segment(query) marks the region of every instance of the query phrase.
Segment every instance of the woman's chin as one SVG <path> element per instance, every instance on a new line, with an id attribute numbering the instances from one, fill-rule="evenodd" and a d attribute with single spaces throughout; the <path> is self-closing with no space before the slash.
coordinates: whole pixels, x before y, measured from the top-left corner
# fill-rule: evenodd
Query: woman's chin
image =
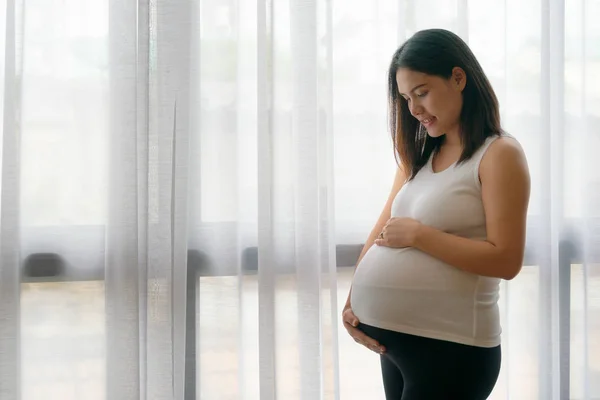
<path id="1" fill-rule="evenodd" d="M 440 132 L 435 129 L 429 129 L 431 130 L 427 130 L 428 135 L 433 138 L 437 138 L 443 136 L 444 134 Z"/>

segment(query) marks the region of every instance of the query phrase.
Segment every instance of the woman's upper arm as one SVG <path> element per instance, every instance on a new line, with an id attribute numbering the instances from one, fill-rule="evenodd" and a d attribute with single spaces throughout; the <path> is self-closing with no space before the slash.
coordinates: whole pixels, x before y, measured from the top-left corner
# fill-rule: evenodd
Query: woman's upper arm
<path id="1" fill-rule="evenodd" d="M 391 217 L 391 206 L 397 194 L 404 184 L 406 180 L 406 176 L 402 168 L 398 167 L 390 193 L 381 213 L 370 234 L 357 261 L 358 266 L 364 255 L 373 244 L 377 236 L 380 233 Z"/>
<path id="2" fill-rule="evenodd" d="M 387 216 L 386 222 L 391 216 L 391 207 L 394 200 L 396 196 L 404 184 L 407 178 L 405 173 L 402 167 L 398 167 L 395 176 L 393 184 L 389 195 L 383 211 L 382 215 L 386 214 Z"/>
<path id="3" fill-rule="evenodd" d="M 487 241 L 495 246 L 506 263 L 508 270 L 506 275 L 509 279 L 517 275 L 522 265 L 525 247 L 527 214 L 530 192 L 530 177 L 526 158 L 523 150 L 516 140 L 509 138 L 499 138 L 489 147 L 480 164 L 479 175 L 481 183 L 482 197 L 486 219 Z"/>
<path id="4" fill-rule="evenodd" d="M 391 208 L 394 200 L 397 194 L 400 190 L 404 184 L 406 180 L 406 175 L 403 170 L 402 167 L 398 167 L 395 176 L 394 181 L 387 200 L 373 229 L 370 236 L 378 235 L 391 217 Z"/>

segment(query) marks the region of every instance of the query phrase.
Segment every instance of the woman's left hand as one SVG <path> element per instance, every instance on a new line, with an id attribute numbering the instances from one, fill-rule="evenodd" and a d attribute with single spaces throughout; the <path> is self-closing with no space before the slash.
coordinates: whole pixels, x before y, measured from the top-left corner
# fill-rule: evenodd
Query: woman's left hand
<path id="1" fill-rule="evenodd" d="M 422 225 L 419 221 L 409 218 L 400 218 L 392 217 L 384 227 L 381 233 L 375 241 L 375 245 L 396 248 L 414 247 L 417 233 Z"/>

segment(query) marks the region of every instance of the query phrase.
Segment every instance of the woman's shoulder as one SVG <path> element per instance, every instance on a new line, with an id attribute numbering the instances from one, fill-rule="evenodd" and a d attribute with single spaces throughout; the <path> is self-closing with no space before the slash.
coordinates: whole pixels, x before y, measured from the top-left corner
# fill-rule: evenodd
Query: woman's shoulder
<path id="1" fill-rule="evenodd" d="M 476 151 L 476 153 L 480 153 L 480 158 L 486 158 L 490 152 L 496 153 L 500 152 L 501 153 L 508 151 L 522 149 L 522 148 L 518 140 L 512 135 L 508 133 L 502 132 L 503 133 L 493 134 L 487 137 L 481 145 Z"/>
<path id="2" fill-rule="evenodd" d="M 509 134 L 502 134 L 495 137 L 483 155 L 480 166 L 481 172 L 487 169 L 504 168 L 515 164 L 527 167 L 527 163 L 525 153 L 519 141 L 513 136 Z"/>
<path id="3" fill-rule="evenodd" d="M 515 153 L 523 152 L 523 148 L 517 138 L 510 134 L 506 133 L 502 133 L 497 135 L 491 136 L 485 141 L 489 143 L 489 148 L 487 152 L 491 154 L 498 153 L 503 154 L 507 152 L 517 152 Z"/>

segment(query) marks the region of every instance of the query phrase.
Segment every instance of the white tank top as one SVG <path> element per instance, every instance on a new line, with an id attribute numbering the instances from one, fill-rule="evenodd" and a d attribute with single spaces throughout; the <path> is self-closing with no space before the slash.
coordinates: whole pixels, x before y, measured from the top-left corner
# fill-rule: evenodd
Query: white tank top
<path id="1" fill-rule="evenodd" d="M 365 255 L 358 266 L 352 283 L 351 304 L 354 313 L 362 323 L 381 328 L 426 337 L 482 347 L 494 347 L 500 344 L 501 331 L 498 306 L 499 288 L 500 279 L 475 275 L 456 268 L 419 250 L 412 248 L 397 249 L 373 245 Z M 412 181 L 405 183 L 394 200 L 391 210 L 392 217 L 409 217 L 440 230 L 463 237 L 479 240 L 486 240 L 485 216 L 478 173 L 480 161 L 488 147 L 498 136 L 488 138 L 470 159 L 462 164 L 457 164 L 437 173 L 433 172 L 431 158 Z"/>

